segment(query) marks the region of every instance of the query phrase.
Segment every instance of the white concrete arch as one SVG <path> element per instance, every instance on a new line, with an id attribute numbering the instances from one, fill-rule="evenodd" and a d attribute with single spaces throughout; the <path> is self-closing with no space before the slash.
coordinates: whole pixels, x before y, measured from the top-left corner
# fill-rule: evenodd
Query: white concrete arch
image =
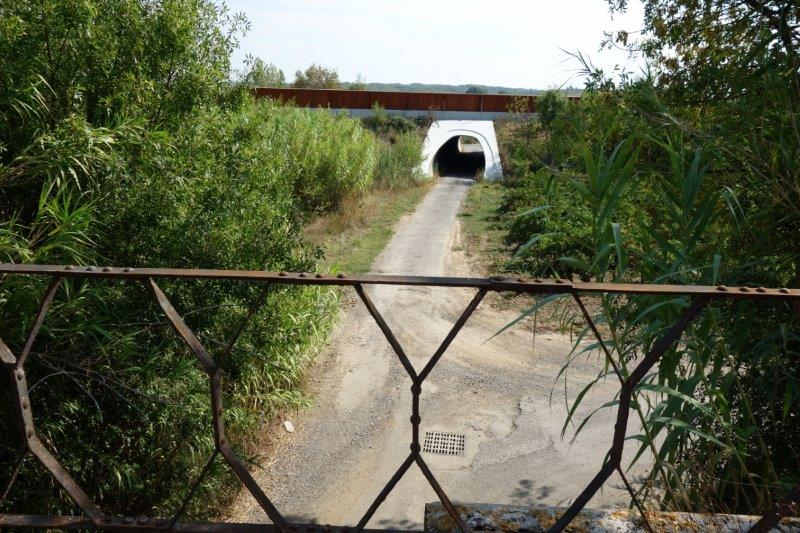
<path id="1" fill-rule="evenodd" d="M 503 174 L 493 120 L 442 120 L 432 122 L 423 145 L 423 161 L 421 167 L 424 174 L 428 176 L 434 176 L 434 159 L 438 151 L 448 140 L 458 136 L 468 136 L 476 138 L 481 146 L 485 160 L 484 178 L 488 180 L 495 180 L 502 179 Z"/>

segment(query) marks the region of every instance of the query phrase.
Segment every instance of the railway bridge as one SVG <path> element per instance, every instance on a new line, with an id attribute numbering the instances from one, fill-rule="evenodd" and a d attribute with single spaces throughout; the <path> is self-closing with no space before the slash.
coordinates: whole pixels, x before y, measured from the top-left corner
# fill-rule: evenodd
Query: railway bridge
<path id="1" fill-rule="evenodd" d="M 495 131 L 494 121 L 532 114 L 536 112 L 536 97 L 502 94 L 485 94 L 373 91 L 327 89 L 255 88 L 255 94 L 259 97 L 267 97 L 305 107 L 320 108 L 361 118 L 371 116 L 377 103 L 387 114 L 415 118 L 430 117 L 430 124 L 423 147 L 423 162 L 421 166 L 423 173 L 430 176 L 451 175 L 485 178 L 489 180 L 502 179 L 503 173 Z"/>

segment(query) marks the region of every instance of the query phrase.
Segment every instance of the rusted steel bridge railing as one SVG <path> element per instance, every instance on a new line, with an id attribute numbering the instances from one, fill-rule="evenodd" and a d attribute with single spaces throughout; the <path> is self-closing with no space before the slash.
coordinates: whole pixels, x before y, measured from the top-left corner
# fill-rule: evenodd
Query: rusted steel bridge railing
<path id="1" fill-rule="evenodd" d="M 22 433 L 22 454 L 0 497 L 0 505 L 11 491 L 25 456 L 32 453 L 83 511 L 84 516 L 52 516 L 0 514 L 0 527 L 78 529 L 86 528 L 113 531 L 180 531 L 203 532 L 230 531 L 307 531 L 324 529 L 318 525 L 288 523 L 249 473 L 243 461 L 236 456 L 226 437 L 223 419 L 222 372 L 214 359 L 187 325 L 156 282 L 160 279 L 225 280 L 271 284 L 352 286 L 382 331 L 410 378 L 412 396 L 410 453 L 375 499 L 356 526 L 325 526 L 326 531 L 362 531 L 381 504 L 412 465 L 416 464 L 430 484 L 456 525 L 465 533 L 469 530 L 457 506 L 453 504 L 420 454 L 419 428 L 421 421 L 419 409 L 422 384 L 489 290 L 534 294 L 566 294 L 574 298 L 608 359 L 621 384 L 617 414 L 611 446 L 606 460 L 599 471 L 549 531 L 562 532 L 615 471 L 620 474 L 642 515 L 645 528 L 650 529 L 646 516 L 621 468 L 629 411 L 636 387 L 664 353 L 678 341 L 686 328 L 710 301 L 720 299 L 787 300 L 800 302 L 800 289 L 597 283 L 579 282 L 557 279 L 469 278 L 365 275 L 357 276 L 251 271 L 93 267 L 0 264 L 0 275 L 29 275 L 50 277 L 52 281 L 44 295 L 37 315 L 22 351 L 15 355 L 0 338 L 0 360 L 10 373 L 14 389 L 13 399 Z M 190 489 L 178 512 L 170 518 L 118 517 L 104 513 L 75 481 L 37 436 L 26 379 L 25 363 L 60 283 L 66 278 L 129 280 L 140 281 L 149 287 L 164 314 L 191 350 L 209 378 L 215 449 L 206 467 Z M 368 285 L 430 286 L 478 289 L 438 348 L 419 373 L 413 366 L 400 343 L 363 288 Z M 651 348 L 630 373 L 624 376 L 611 356 L 581 299 L 582 294 L 609 294 L 687 296 L 691 302 L 681 317 Z M 180 518 L 212 463 L 220 455 L 270 518 L 273 524 L 180 523 Z M 751 531 L 766 532 L 774 526 L 789 512 L 797 512 L 792 502 L 800 498 L 800 487 L 791 494 L 789 502 L 780 504 L 753 527 Z M 228 354 L 237 341 L 238 332 L 225 347 Z"/>

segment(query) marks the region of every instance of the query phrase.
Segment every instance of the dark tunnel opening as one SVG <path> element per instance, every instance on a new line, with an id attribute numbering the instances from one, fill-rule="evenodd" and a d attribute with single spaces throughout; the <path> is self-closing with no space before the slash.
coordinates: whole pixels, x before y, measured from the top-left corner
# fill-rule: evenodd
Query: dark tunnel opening
<path id="1" fill-rule="evenodd" d="M 461 137 L 457 136 L 448 140 L 437 152 L 433 162 L 435 174 L 439 176 L 465 177 L 478 179 L 482 177 L 485 166 L 485 157 L 481 146 L 474 137 Z"/>

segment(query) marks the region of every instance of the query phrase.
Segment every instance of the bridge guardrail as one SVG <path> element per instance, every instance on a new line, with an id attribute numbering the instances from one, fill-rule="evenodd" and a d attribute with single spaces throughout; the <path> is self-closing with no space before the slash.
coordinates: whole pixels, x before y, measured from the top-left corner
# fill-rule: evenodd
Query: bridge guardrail
<path id="1" fill-rule="evenodd" d="M 296 105 L 304 107 L 318 107 L 338 109 L 371 109 L 375 103 L 388 110 L 416 110 L 506 113 L 512 108 L 518 113 L 536 113 L 537 96 L 533 95 L 450 93 L 399 91 L 377 91 L 361 90 L 258 87 L 253 89 L 253 94 L 257 97 L 268 97 L 284 101 L 293 101 Z M 578 96 L 569 96 L 568 100 L 580 100 Z"/>
<path id="2" fill-rule="evenodd" d="M 621 467 L 629 410 L 637 385 L 670 347 L 677 343 L 684 331 L 709 303 L 722 299 L 787 300 L 800 302 L 800 289 L 575 282 L 563 279 L 481 278 L 365 275 L 357 276 L 278 272 L 191 269 L 92 267 L 0 264 L 0 274 L 43 276 L 51 278 L 24 347 L 16 355 L 0 338 L 0 360 L 10 374 L 14 389 L 12 397 L 20 429 L 20 457 L 0 498 L 0 505 L 11 492 L 25 457 L 30 453 L 41 463 L 81 509 L 86 516 L 52 516 L 0 514 L 0 527 L 77 529 L 88 528 L 111 531 L 185 531 L 189 532 L 248 531 L 369 531 L 365 527 L 378 508 L 411 466 L 416 464 L 432 487 L 452 520 L 465 533 L 469 530 L 462 516 L 421 456 L 419 429 L 421 420 L 419 408 L 423 383 L 488 292 L 513 292 L 531 294 L 567 294 L 573 297 L 620 382 L 619 402 L 611 446 L 605 462 L 595 476 L 550 529 L 551 533 L 563 531 L 615 471 L 619 473 L 642 517 L 644 527 L 651 531 L 647 516 Z M 376 497 L 356 526 L 325 526 L 289 523 L 260 488 L 226 438 L 223 416 L 222 372 L 214 358 L 188 326 L 157 283 L 161 279 L 200 280 L 235 280 L 243 282 L 269 284 L 352 286 L 391 346 L 410 379 L 412 396 L 410 453 Z M 24 366 L 61 282 L 70 278 L 140 281 L 147 285 L 165 316 L 192 352 L 209 379 L 215 449 L 201 475 L 194 481 L 176 514 L 169 518 L 119 517 L 104 513 L 61 465 L 36 433 Z M 368 285 L 389 285 L 475 288 L 476 293 L 421 371 L 416 370 L 393 332 L 364 289 Z M 613 359 L 580 296 L 605 293 L 687 296 L 690 302 L 681 318 L 667 330 L 631 372 L 625 374 Z M 210 466 L 220 455 L 270 518 L 273 524 L 180 523 L 181 517 Z M 789 496 L 787 503 L 779 505 L 752 527 L 751 532 L 766 532 L 776 526 L 782 517 L 797 511 L 794 502 L 800 501 L 799 485 Z M 229 354 L 245 323 L 224 348 Z"/>

